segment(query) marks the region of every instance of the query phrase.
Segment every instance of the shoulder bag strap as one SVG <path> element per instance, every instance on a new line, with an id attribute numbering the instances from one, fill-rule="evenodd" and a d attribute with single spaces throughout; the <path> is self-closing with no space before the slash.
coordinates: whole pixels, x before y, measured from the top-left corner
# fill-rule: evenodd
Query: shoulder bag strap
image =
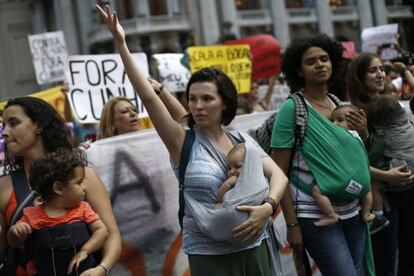
<path id="1" fill-rule="evenodd" d="M 35 198 L 35 192 L 31 190 L 29 185 L 25 174 L 23 169 L 16 171 L 11 173 L 12 183 L 14 191 L 16 196 L 17 206 L 12 215 L 10 222 L 10 226 L 16 223 L 18 219 L 22 217 L 24 207 L 32 206 Z"/>
<path id="2" fill-rule="evenodd" d="M 181 229 L 183 228 L 184 206 L 185 208 L 184 193 L 184 182 L 186 169 L 188 164 L 193 145 L 195 140 L 195 133 L 194 129 L 188 129 L 190 130 L 186 130 L 185 137 L 182 150 L 181 153 L 179 167 L 179 212 L 178 214 L 179 218 L 179 222 Z"/>

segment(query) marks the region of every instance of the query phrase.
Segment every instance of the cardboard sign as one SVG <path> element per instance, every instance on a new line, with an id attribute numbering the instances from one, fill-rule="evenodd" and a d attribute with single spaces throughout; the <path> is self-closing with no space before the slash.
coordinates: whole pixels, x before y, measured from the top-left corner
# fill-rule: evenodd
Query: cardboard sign
<path id="1" fill-rule="evenodd" d="M 251 78 L 252 68 L 250 58 L 250 45 L 229 45 L 227 46 L 206 46 L 192 47 L 188 48 L 190 59 L 190 63 L 191 71 L 194 72 L 206 67 L 215 67 L 220 69 L 230 77 L 236 87 L 238 93 L 245 93 L 250 92 Z"/>
<path id="2" fill-rule="evenodd" d="M 63 92 L 61 90 L 61 86 L 57 86 L 49 89 L 34 93 L 29 95 L 38 98 L 42 99 L 47 102 L 54 107 L 59 114 L 64 118 L 65 110 L 65 96 Z M 4 108 L 7 103 L 7 101 L 5 101 L 0 103 L 0 110 L 3 110 Z"/>
<path id="3" fill-rule="evenodd" d="M 280 44 L 273 36 L 265 34 L 258 35 L 250 36 L 242 39 L 227 41 L 224 43 L 228 45 L 245 44 L 250 45 L 250 51 L 252 56 L 253 66 L 253 72 L 252 79 L 254 80 L 266 78 L 279 74 L 281 70 Z"/>
<path id="4" fill-rule="evenodd" d="M 111 98 L 117 96 L 123 96 L 129 98 L 138 109 L 140 117 L 148 117 L 147 113 L 142 103 L 133 88 L 126 74 L 121 58 L 118 54 L 107 54 L 103 55 L 86 55 L 70 56 L 68 74 L 67 80 L 70 88 L 69 99 L 73 116 L 81 123 L 95 123 L 99 121 L 102 109 L 105 103 Z M 143 70 L 145 74 L 148 74 L 148 65 L 145 53 L 134 53 L 133 56 L 139 67 Z"/>
<path id="5" fill-rule="evenodd" d="M 393 45 L 398 43 L 398 24 L 387 24 L 389 25 L 384 25 L 373 27 L 363 29 L 361 36 L 362 40 L 362 51 L 371 53 L 378 54 L 378 47 L 386 45 Z M 381 58 L 386 59 L 391 59 L 397 56 L 398 52 L 396 51 L 388 51 L 388 50 L 384 52 L 384 57 L 381 52 Z"/>
<path id="6" fill-rule="evenodd" d="M 157 61 L 157 67 L 159 74 L 159 80 L 169 91 L 174 92 L 178 92 L 185 91 L 188 81 L 191 76 L 191 72 L 180 62 L 184 54 L 174 54 L 156 54 L 152 55 Z"/>
<path id="7" fill-rule="evenodd" d="M 56 32 L 52 32 L 28 36 L 29 44 L 32 56 L 33 63 L 36 74 L 37 83 L 41 85 L 56 82 L 63 81 L 65 78 L 65 72 L 67 68 L 68 53 L 63 33 L 61 30 Z"/>
<path id="8" fill-rule="evenodd" d="M 353 59 L 357 54 L 355 44 L 353 41 L 344 41 L 340 42 L 345 49 L 342 55 L 342 57 L 350 59 Z"/>

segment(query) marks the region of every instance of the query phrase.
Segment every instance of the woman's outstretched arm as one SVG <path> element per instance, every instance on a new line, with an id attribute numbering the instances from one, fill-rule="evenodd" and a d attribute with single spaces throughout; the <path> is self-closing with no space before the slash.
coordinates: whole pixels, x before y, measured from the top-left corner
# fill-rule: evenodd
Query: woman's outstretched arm
<path id="1" fill-rule="evenodd" d="M 96 5 L 97 10 L 108 27 L 109 31 L 111 32 L 123 62 L 125 70 L 130 80 L 132 85 L 143 103 L 155 128 L 168 150 L 174 163 L 178 164 L 182 146 L 184 139 L 184 129 L 172 117 L 165 106 L 157 95 L 148 81 L 147 77 L 134 60 L 127 46 L 124 29 L 123 29 L 118 20 L 116 13 L 111 10 L 109 6 L 106 6 L 104 11 L 100 6 Z"/>

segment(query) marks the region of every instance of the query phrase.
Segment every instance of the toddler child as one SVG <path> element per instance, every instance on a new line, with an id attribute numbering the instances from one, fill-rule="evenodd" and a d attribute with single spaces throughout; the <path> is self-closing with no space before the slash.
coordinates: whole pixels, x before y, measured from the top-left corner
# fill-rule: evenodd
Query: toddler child
<path id="1" fill-rule="evenodd" d="M 326 216 L 315 222 L 315 225 L 319 227 L 334 224 L 338 221 L 338 216 L 335 212 L 331 203 L 330 199 L 326 196 L 322 194 L 320 188 L 315 184 L 312 189 L 312 194 L 316 202 L 322 211 Z M 359 112 L 358 108 L 352 105 L 340 105 L 334 109 L 331 115 L 331 121 L 335 124 L 347 130 L 354 136 L 358 139 L 361 139 L 356 131 L 350 130 L 346 117 L 350 110 L 355 110 L 353 111 Z M 362 212 L 362 217 L 363 221 L 368 222 L 373 220 L 375 216 L 371 214 L 372 200 L 372 193 L 368 192 L 361 200 Z M 361 146 L 364 146 L 361 140 Z"/>
<path id="2" fill-rule="evenodd" d="M 410 120 L 410 114 L 405 110 L 394 96 L 390 95 L 380 95 L 373 99 L 368 106 L 368 120 L 375 130 L 378 135 L 383 139 L 384 145 L 384 154 L 390 161 L 390 168 L 405 165 L 405 171 L 414 170 L 414 128 L 413 124 Z M 376 233 L 391 223 L 384 217 L 383 209 L 383 199 L 381 191 L 385 189 L 390 190 L 397 190 L 402 191 L 410 189 L 413 184 L 404 182 L 397 186 L 387 186 L 377 181 L 373 187 L 373 194 L 374 198 L 373 205 L 373 212 L 376 218 L 370 226 L 370 234 Z"/>
<path id="3" fill-rule="evenodd" d="M 24 208 L 22 219 L 10 228 L 7 237 L 10 247 L 20 247 L 24 245 L 29 259 L 26 269 L 29 275 L 78 275 L 87 269 L 97 266 L 91 254 L 101 248 L 108 234 L 106 227 L 99 217 L 85 200 L 86 193 L 83 183 L 85 172 L 84 168 L 87 164 L 83 153 L 77 149 L 69 150 L 61 149 L 54 153 L 49 153 L 31 165 L 29 173 L 29 182 L 32 188 L 39 194 L 41 203 L 33 207 Z"/>

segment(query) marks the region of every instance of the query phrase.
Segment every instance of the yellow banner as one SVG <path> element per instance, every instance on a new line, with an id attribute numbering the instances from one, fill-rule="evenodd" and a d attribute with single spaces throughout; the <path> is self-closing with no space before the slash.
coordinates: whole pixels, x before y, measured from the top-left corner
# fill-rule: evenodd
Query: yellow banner
<path id="1" fill-rule="evenodd" d="M 190 58 L 190 65 L 192 73 L 206 67 L 214 67 L 220 69 L 230 77 L 237 89 L 238 93 L 245 93 L 250 92 L 252 69 L 250 55 L 250 46 L 246 44 L 247 45 L 230 45 L 189 47 L 188 51 Z"/>
<path id="2" fill-rule="evenodd" d="M 61 86 L 57 86 L 52 88 L 42 91 L 29 95 L 35 97 L 40 98 L 44 100 L 53 106 L 64 119 L 65 117 L 64 115 L 65 111 L 65 96 L 63 92 L 61 90 Z M 0 103 L 0 110 L 3 110 L 5 106 L 7 103 L 7 101 Z"/>

